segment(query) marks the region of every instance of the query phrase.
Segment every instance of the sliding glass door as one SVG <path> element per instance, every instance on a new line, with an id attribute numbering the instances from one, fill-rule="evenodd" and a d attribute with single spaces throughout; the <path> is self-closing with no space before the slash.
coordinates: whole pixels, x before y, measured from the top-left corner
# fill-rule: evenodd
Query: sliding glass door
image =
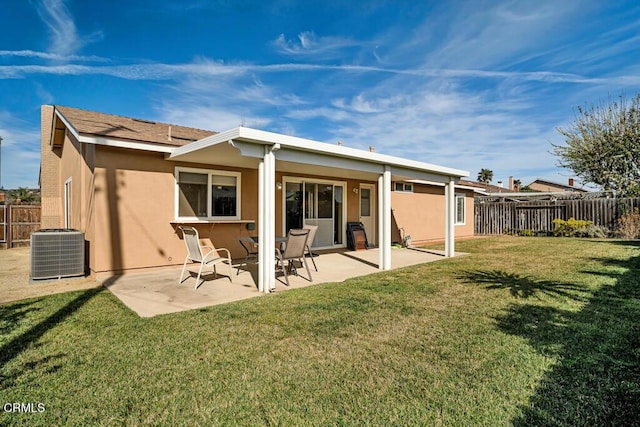
<path id="1" fill-rule="evenodd" d="M 339 182 L 285 178 L 284 183 L 285 230 L 287 231 L 293 228 L 300 228 L 306 224 L 318 226 L 313 246 L 317 248 L 326 248 L 338 246 L 343 246 L 345 229 L 344 224 L 345 210 L 344 195 L 345 183 Z"/>

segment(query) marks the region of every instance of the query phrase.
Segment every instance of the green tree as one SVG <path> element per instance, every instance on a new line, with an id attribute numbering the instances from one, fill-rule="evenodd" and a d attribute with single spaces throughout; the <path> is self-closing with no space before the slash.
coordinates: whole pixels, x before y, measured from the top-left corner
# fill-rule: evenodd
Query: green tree
<path id="1" fill-rule="evenodd" d="M 520 191 L 521 187 L 522 187 L 522 183 L 520 179 L 516 179 L 513 181 L 514 187 L 514 188 L 516 191 Z"/>
<path id="2" fill-rule="evenodd" d="M 38 201 L 38 195 L 33 192 L 28 188 L 24 187 L 20 187 L 17 189 L 9 191 L 9 195 L 11 199 L 15 201 L 19 200 L 23 203 L 30 203 Z"/>
<path id="3" fill-rule="evenodd" d="M 557 165 L 571 170 L 583 181 L 601 186 L 606 190 L 614 190 L 623 195 L 640 195 L 640 93 L 629 103 L 622 95 L 618 102 L 609 100 L 608 104 L 593 105 L 589 108 L 579 107 L 574 121 L 565 129 L 557 129 L 565 138 L 565 145 L 553 145 L 553 151 L 560 159 Z"/>
<path id="4" fill-rule="evenodd" d="M 493 178 L 493 171 L 489 169 L 483 168 L 478 174 L 477 181 L 480 182 L 487 184 L 490 183 Z"/>

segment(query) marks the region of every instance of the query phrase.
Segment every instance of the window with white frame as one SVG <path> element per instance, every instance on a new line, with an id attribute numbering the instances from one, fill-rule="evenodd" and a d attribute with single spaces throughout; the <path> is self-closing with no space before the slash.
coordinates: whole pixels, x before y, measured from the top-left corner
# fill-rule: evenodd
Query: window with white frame
<path id="1" fill-rule="evenodd" d="M 181 219 L 195 219 L 226 220 L 241 219 L 240 201 L 241 173 L 236 172 L 176 167 L 176 218 Z"/>
<path id="2" fill-rule="evenodd" d="M 395 182 L 394 186 L 394 190 L 397 192 L 413 192 L 413 184 L 411 183 L 399 182 Z"/>
<path id="3" fill-rule="evenodd" d="M 455 194 L 455 225 L 464 225 L 466 222 L 466 201 L 465 194 Z"/>

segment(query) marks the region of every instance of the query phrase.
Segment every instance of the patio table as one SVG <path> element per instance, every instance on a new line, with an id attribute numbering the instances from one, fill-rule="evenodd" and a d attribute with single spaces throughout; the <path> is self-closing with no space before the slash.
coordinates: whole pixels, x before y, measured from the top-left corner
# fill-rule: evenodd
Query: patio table
<path id="1" fill-rule="evenodd" d="M 247 243 L 252 244 L 259 245 L 259 237 L 257 236 L 244 236 L 237 239 L 242 243 Z M 286 236 L 276 236 L 275 239 L 276 244 L 286 242 L 287 238 Z"/>
<path id="2" fill-rule="evenodd" d="M 246 265 L 250 262 L 258 264 L 258 252 L 254 248 L 259 245 L 259 236 L 244 236 L 238 238 L 239 241 L 246 253 L 245 259 L 238 265 L 237 270 L 237 275 L 239 275 L 240 267 Z M 287 236 L 275 236 L 275 242 L 277 245 L 281 245 L 287 240 Z"/>

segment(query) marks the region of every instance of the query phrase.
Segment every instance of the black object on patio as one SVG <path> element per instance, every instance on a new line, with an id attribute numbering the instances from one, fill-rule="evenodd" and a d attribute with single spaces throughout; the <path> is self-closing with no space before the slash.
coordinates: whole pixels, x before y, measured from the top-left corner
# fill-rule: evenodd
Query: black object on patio
<path id="1" fill-rule="evenodd" d="M 347 222 L 347 245 L 350 250 L 367 249 L 369 246 L 364 225 L 360 222 Z"/>

